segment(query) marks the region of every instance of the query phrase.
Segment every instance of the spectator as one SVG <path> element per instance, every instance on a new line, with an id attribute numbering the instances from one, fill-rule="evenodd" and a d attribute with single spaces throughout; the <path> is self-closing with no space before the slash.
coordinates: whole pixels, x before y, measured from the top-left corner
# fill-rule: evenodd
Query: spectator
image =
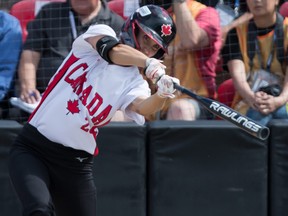
<path id="1" fill-rule="evenodd" d="M 166 70 L 167 74 L 177 77 L 184 86 L 194 91 L 199 95 L 215 99 L 217 98 L 215 76 L 216 78 L 216 66 L 221 46 L 221 40 L 220 23 L 218 13 L 214 8 L 206 6 L 196 1 L 190 0 L 175 0 L 172 8 L 172 0 L 157 1 L 159 0 L 143 0 L 142 5 L 151 3 L 162 6 L 172 13 L 176 21 L 177 33 L 174 43 L 170 44 L 168 55 L 165 56 L 164 63 L 167 67 Z M 184 95 L 180 95 L 163 108 L 160 115 L 160 119 L 175 120 L 193 120 L 205 118 L 209 119 L 213 117 L 206 109 L 202 108 L 198 102 Z"/>
<path id="2" fill-rule="evenodd" d="M 288 27 L 288 19 L 285 19 L 283 25 L 283 17 L 277 11 L 278 1 L 264 0 L 260 1 L 246 0 L 249 10 L 253 15 L 253 20 L 245 22 L 230 32 L 227 37 L 227 42 L 223 49 L 223 54 L 224 62 L 227 62 L 228 68 L 232 78 L 234 86 L 237 92 L 233 100 L 232 107 L 240 112 L 257 121 L 265 125 L 272 119 L 283 119 L 288 117 L 287 113 L 286 104 L 288 100 L 288 76 L 286 72 L 288 68 L 286 66 L 287 56 L 285 55 L 287 48 L 287 31 L 283 31 Z"/>
<path id="3" fill-rule="evenodd" d="M 2 110 L 2 118 L 8 118 L 9 112 L 8 107 L 9 109 L 9 105 L 8 98 L 14 93 L 13 89 L 15 76 L 22 47 L 22 38 L 21 27 L 19 21 L 14 17 L 7 12 L 9 11 L 0 10 L 0 51 L 1 49 L 0 58 L 0 103 Z"/>
<path id="4" fill-rule="evenodd" d="M 45 89 L 48 83 L 48 82 L 69 52 L 71 48 L 72 42 L 77 36 L 85 32 L 91 24 L 99 23 L 100 24 L 106 24 L 112 27 L 118 35 L 124 21 L 120 16 L 110 10 L 105 0 L 70 0 L 70 1 L 59 3 L 51 3 L 42 7 L 35 19 L 28 24 L 28 36 L 25 43 L 21 57 L 18 74 L 20 83 L 20 98 L 25 102 L 32 104 L 40 100 L 40 95 Z"/>
<path id="5" fill-rule="evenodd" d="M 93 177 L 93 157 L 97 154 L 98 146 L 96 142 L 99 127 L 108 124 L 115 111 L 120 109 L 137 123 L 141 125 L 145 123 L 143 116 L 158 111 L 168 98 L 173 98 L 175 90 L 172 82 L 180 83 L 178 79 L 165 75 L 164 65 L 156 57 L 161 57 L 167 51 L 167 47 L 174 38 L 176 31 L 174 22 L 167 12 L 161 8 L 151 5 L 136 11 L 127 21 L 123 27 L 121 37 L 123 43 L 120 44 L 113 29 L 106 25 L 93 25 L 83 34 L 74 41 L 71 52 L 63 62 L 49 84 L 43 96 L 39 105 L 23 128 L 11 149 L 9 164 L 10 177 L 23 205 L 23 215 L 95 216 L 97 203 L 95 183 Z M 146 75 L 150 79 L 161 77 L 157 84 L 158 88 L 157 93 L 152 95 L 147 83 L 139 72 L 138 67 L 146 68 Z"/>

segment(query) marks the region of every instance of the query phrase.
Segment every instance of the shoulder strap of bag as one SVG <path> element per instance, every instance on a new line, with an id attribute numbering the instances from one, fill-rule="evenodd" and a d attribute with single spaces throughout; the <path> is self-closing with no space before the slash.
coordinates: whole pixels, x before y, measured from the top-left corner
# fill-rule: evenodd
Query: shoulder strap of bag
<path id="1" fill-rule="evenodd" d="M 274 30 L 276 35 L 277 41 L 276 39 L 277 51 L 277 59 L 280 61 L 281 65 L 284 59 L 284 52 L 285 52 L 283 47 L 284 41 L 284 37 L 283 22 L 284 20 L 282 16 L 278 12 L 277 14 L 276 23 L 275 30 Z M 253 21 L 250 21 L 248 25 L 247 40 L 247 52 L 249 59 L 250 63 L 250 67 L 251 69 L 253 65 L 253 59 L 255 55 L 255 41 L 257 37 L 257 34 L 255 25 Z"/>
<path id="2" fill-rule="evenodd" d="M 280 62 L 282 64 L 285 58 L 284 40 L 284 32 L 283 25 L 284 19 L 282 15 L 278 13 L 277 14 L 277 25 L 275 31 L 276 31 L 277 41 L 277 58 Z"/>

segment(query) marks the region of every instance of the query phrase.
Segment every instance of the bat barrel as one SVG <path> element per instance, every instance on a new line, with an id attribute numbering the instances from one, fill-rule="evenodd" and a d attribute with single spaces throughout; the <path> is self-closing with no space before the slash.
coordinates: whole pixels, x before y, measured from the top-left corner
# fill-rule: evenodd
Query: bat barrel
<path id="1" fill-rule="evenodd" d="M 248 117 L 243 115 L 229 107 L 224 104 L 220 103 L 219 101 L 213 100 L 209 98 L 206 98 L 196 94 L 190 90 L 186 88 L 175 83 L 174 84 L 174 88 L 183 93 L 188 95 L 196 100 L 201 104 L 209 111 L 217 116 L 230 122 L 234 124 L 248 133 L 262 140 L 266 140 L 269 136 L 270 132 L 269 128 L 265 126 L 258 123 L 252 119 L 248 118 Z"/>

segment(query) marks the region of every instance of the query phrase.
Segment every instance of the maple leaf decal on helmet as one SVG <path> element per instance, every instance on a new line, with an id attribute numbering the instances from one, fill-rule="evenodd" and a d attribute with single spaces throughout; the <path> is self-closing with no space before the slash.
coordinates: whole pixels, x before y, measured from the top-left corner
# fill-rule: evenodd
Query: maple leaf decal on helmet
<path id="1" fill-rule="evenodd" d="M 161 37 L 165 36 L 169 36 L 173 33 L 172 32 L 171 24 L 163 24 L 161 27 L 161 33 L 162 33 Z"/>
<path id="2" fill-rule="evenodd" d="M 79 106 L 78 100 L 73 100 L 75 101 L 70 100 L 67 102 L 67 106 L 68 112 L 66 115 L 70 114 L 68 113 L 76 114 L 74 113 L 79 113 L 80 111 L 81 110 L 77 107 Z"/>

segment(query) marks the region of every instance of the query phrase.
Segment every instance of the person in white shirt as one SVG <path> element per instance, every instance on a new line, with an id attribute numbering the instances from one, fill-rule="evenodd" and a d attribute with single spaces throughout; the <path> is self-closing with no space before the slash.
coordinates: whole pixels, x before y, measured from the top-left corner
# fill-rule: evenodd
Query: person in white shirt
<path id="1" fill-rule="evenodd" d="M 158 6 L 148 5 L 138 9 L 126 20 L 121 31 L 120 42 L 111 27 L 102 24 L 90 26 L 88 30 L 74 41 L 71 51 L 50 81 L 37 108 L 32 113 L 27 123 L 11 148 L 9 166 L 11 180 L 23 206 L 23 215 L 47 215 L 96 216 L 96 190 L 92 176 L 93 157 L 98 154 L 96 139 L 98 134 L 98 128 L 108 124 L 116 111 L 120 110 L 129 118 L 139 124 L 145 124 L 145 116 L 158 111 L 163 105 L 167 99 L 174 97 L 174 83 L 180 84 L 178 79 L 165 75 L 165 67 L 160 60 L 165 53 L 170 42 L 175 38 L 176 28 L 172 19 L 166 11 Z M 147 82 L 138 68 L 145 68 L 145 76 L 156 84 L 158 89 L 156 93 L 152 95 Z"/>

